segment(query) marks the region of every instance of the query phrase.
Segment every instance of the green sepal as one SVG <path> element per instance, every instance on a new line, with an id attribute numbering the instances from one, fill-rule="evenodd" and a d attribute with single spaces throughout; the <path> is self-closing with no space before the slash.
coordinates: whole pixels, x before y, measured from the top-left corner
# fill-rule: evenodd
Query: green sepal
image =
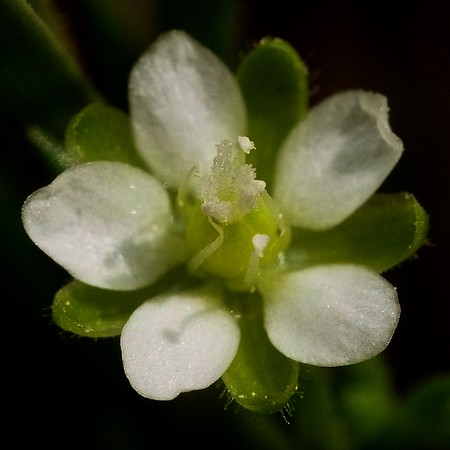
<path id="1" fill-rule="evenodd" d="M 119 109 L 98 103 L 94 103 L 83 109 L 70 120 L 65 133 L 65 146 L 68 157 L 75 164 L 101 160 L 122 162 L 139 167 L 143 167 L 143 163 L 138 156 L 133 140 L 130 122 L 126 113 Z"/>
<path id="2" fill-rule="evenodd" d="M 297 389 L 298 363 L 286 357 L 273 347 L 267 336 L 263 323 L 262 299 L 257 293 L 247 294 L 233 294 L 233 311 L 237 314 L 241 335 L 239 349 L 231 365 L 222 377 L 230 396 L 240 405 L 250 410 L 261 413 L 270 414 L 282 411 L 286 406 Z"/>
<path id="3" fill-rule="evenodd" d="M 308 69 L 294 48 L 285 41 L 279 38 L 264 38 L 242 61 L 237 72 L 237 77 L 243 93 L 248 113 L 248 136 L 255 144 L 255 150 L 251 152 L 249 160 L 257 169 L 258 179 L 264 180 L 269 187 L 272 180 L 274 163 L 277 157 L 277 153 L 284 139 L 295 124 L 304 117 L 307 111 L 309 101 L 308 86 Z"/>
<path id="4" fill-rule="evenodd" d="M 93 287 L 75 280 L 65 286 L 56 293 L 52 307 L 52 316 L 55 323 L 66 331 L 82 336 L 96 338 L 105 337 L 119 336 L 124 325 L 133 311 L 148 298 L 148 293 L 144 291 L 136 291 L 128 292 L 107 290 Z"/>
<path id="5" fill-rule="evenodd" d="M 83 283 L 77 280 L 72 281 L 57 292 L 52 307 L 52 316 L 55 323 L 64 330 L 81 336 L 94 338 L 119 336 L 123 327 L 134 310 L 142 303 L 164 292 L 184 290 L 192 288 L 198 284 L 198 280 L 192 278 L 180 267 L 168 272 L 151 286 L 136 291 L 116 291 L 97 288 Z"/>
<path id="6" fill-rule="evenodd" d="M 344 262 L 367 265 L 378 272 L 382 272 L 413 256 L 426 241 L 428 229 L 428 216 L 414 196 L 408 193 L 376 194 L 346 220 L 340 224 L 330 229 L 322 231 L 315 231 L 293 228 L 291 245 L 286 254 L 287 265 L 296 269 L 316 264 L 322 264 L 338 262 Z"/>

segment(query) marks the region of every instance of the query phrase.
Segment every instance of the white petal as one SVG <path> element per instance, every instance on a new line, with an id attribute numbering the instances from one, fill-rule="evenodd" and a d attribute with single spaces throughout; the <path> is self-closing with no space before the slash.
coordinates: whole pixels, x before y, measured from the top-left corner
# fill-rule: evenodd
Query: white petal
<path id="1" fill-rule="evenodd" d="M 285 213 L 296 226 L 318 229 L 334 226 L 346 218 L 360 206 L 375 192 L 398 161 L 403 150 L 402 142 L 390 129 L 388 122 L 388 108 L 386 98 L 379 94 L 361 91 L 348 91 L 328 98 L 311 110 L 306 119 L 291 132 L 281 151 L 276 172 L 275 189 L 274 198 L 279 201 Z"/>
<path id="2" fill-rule="evenodd" d="M 134 312 L 122 331 L 121 342 L 124 370 L 133 388 L 142 396 L 157 400 L 171 400 L 183 392 L 206 388 L 219 379 L 231 363 L 236 353 L 240 337 L 239 329 L 234 319 L 228 312 L 221 308 L 220 301 L 211 294 L 198 292 L 167 295 L 155 298 L 145 303 Z"/>
<path id="3" fill-rule="evenodd" d="M 223 63 L 211 52 L 182 31 L 173 31 L 162 34 L 139 60 L 132 70 L 130 81 L 130 113 L 137 146 L 142 156 L 152 168 L 159 178 L 173 187 L 179 186 L 193 166 L 198 165 L 199 170 L 209 169 L 216 154 L 216 145 L 223 139 L 235 139 L 246 132 L 246 112 L 240 89 L 233 75 Z"/>
<path id="4" fill-rule="evenodd" d="M 337 366 L 355 363 L 368 359 L 378 354 L 387 346 L 398 323 L 400 311 L 395 288 L 379 275 L 362 266 L 348 265 L 329 265 L 312 267 L 301 271 L 284 274 L 273 283 L 263 286 L 263 295 L 265 299 L 265 325 L 270 339 L 274 346 L 287 356 L 297 361 L 318 366 Z"/>
<path id="5" fill-rule="evenodd" d="M 62 173 L 52 184 L 33 193 L 26 201 L 23 208 L 23 221 L 26 231 L 35 243 L 74 277 L 88 284 L 103 288 L 122 290 L 135 289 L 149 284 L 161 275 L 169 266 L 174 255 L 167 251 L 168 239 L 168 230 L 171 214 L 168 195 L 160 183 L 144 171 L 121 163 L 111 162 L 94 162 L 71 168 Z"/>

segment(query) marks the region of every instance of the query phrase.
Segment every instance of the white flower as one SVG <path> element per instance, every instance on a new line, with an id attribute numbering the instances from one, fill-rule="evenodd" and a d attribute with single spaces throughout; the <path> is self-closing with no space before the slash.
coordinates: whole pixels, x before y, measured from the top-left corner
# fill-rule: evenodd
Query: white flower
<path id="1" fill-rule="evenodd" d="M 254 145 L 247 137 L 246 108 L 237 80 L 218 58 L 183 32 L 173 31 L 161 36 L 137 62 L 130 77 L 130 113 L 138 151 L 149 167 L 150 173 L 118 162 L 94 162 L 73 167 L 63 173 L 50 185 L 32 194 L 23 207 L 23 221 L 27 232 L 37 245 L 76 278 L 90 285 L 112 290 L 133 290 L 151 284 L 170 268 L 185 262 L 197 268 L 225 245 L 224 228 L 236 217 L 243 217 L 261 199 L 266 206 L 264 185 L 244 161 L 231 201 L 222 195 L 223 179 L 211 179 L 211 169 L 217 161 L 216 145 L 226 140 L 239 141 L 240 148 L 247 154 Z M 382 277 L 367 267 L 349 264 L 316 265 L 299 270 L 282 270 L 282 255 L 275 255 L 281 266 L 260 272 L 258 268 L 274 240 L 270 232 L 256 230 L 248 235 L 248 247 L 253 249 L 246 264 L 244 284 L 260 292 L 264 301 L 264 324 L 271 343 L 282 353 L 295 361 L 322 366 L 351 364 L 373 357 L 384 349 L 389 342 L 398 322 L 400 310 L 395 289 Z M 271 194 L 287 227 L 322 229 L 335 226 L 348 217 L 374 193 L 398 161 L 403 149 L 401 141 L 389 129 L 387 102 L 382 95 L 356 90 L 335 95 L 313 108 L 304 120 L 294 127 L 280 150 Z M 239 346 L 240 334 L 238 323 L 226 303 L 223 288 L 217 287 L 217 276 L 214 283 L 188 292 L 167 292 L 149 300 L 136 309 L 124 327 L 121 338 L 124 368 L 133 387 L 142 395 L 153 399 L 168 400 L 183 392 L 207 387 L 221 377 L 233 360 Z M 166 188 L 183 190 L 192 180 L 192 170 L 201 182 L 196 193 L 203 202 L 206 226 L 211 226 L 217 238 L 198 254 L 192 254 L 176 222 L 177 215 Z"/>

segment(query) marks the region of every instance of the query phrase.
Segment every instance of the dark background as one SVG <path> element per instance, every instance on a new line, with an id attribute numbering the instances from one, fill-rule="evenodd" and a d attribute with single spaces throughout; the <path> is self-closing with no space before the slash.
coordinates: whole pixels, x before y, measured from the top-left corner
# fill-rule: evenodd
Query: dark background
<path id="1" fill-rule="evenodd" d="M 450 208 L 450 11 L 447 2 L 427 1 L 399 3 L 394 10 L 390 3 L 310 2 L 278 1 L 267 6 L 258 1 L 238 1 L 240 30 L 234 46 L 243 51 L 253 42 L 267 35 L 283 37 L 295 46 L 311 70 L 312 104 L 342 89 L 359 88 L 385 93 L 389 102 L 392 129 L 404 142 L 406 152 L 382 188 L 386 192 L 407 191 L 413 193 L 430 215 L 429 245 L 419 251 L 417 259 L 387 273 L 386 277 L 397 287 L 402 310 L 400 323 L 392 341 L 385 353 L 391 367 L 396 388 L 401 394 L 434 375 L 450 372 L 449 292 Z M 123 374 L 118 340 L 89 340 L 66 335 L 51 322 L 50 310 L 53 294 L 68 280 L 67 275 L 29 241 L 21 227 L 20 208 L 27 195 L 53 179 L 51 171 L 28 144 L 15 121 L 6 119 L 0 130 L 2 139 L 1 198 L 2 205 L 3 303 L 3 368 L 7 423 L 19 427 L 14 448 L 28 438 L 49 448 L 139 449 L 154 447 L 157 442 L 212 447 L 220 442 L 239 449 L 242 441 L 234 427 L 240 416 L 231 409 L 225 411 L 220 389 L 213 387 L 206 391 L 186 394 L 171 402 L 154 402 L 141 398 L 132 390 Z M 81 2 L 58 2 L 74 35 L 81 62 L 96 84 L 120 106 L 126 108 L 126 76 L 141 47 L 135 46 L 136 53 L 121 61 L 113 85 L 107 71 L 100 68 L 115 62 L 113 57 L 102 66 L 95 51 L 95 42 Z M 208 41 L 207 6 L 198 1 L 167 15 L 167 9 L 176 8 L 177 2 L 168 0 L 163 21 L 148 33 L 149 44 L 156 31 L 179 26 L 190 32 L 192 22 L 205 21 L 203 41 Z M 236 61 L 233 56 L 224 54 L 232 68 Z"/>

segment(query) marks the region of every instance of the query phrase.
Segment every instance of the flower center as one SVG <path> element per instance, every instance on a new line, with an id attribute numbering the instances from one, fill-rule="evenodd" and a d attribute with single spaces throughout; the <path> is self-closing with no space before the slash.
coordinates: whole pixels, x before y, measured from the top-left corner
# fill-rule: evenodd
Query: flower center
<path id="1" fill-rule="evenodd" d="M 196 199 L 188 204 L 181 194 L 179 204 L 185 218 L 186 245 L 191 258 L 188 264 L 190 271 L 198 275 L 211 274 L 226 279 L 229 287 L 237 289 L 254 289 L 261 270 L 268 265 L 276 263 L 281 260 L 282 253 L 289 244 L 290 232 L 274 201 L 265 190 L 265 181 L 257 180 L 255 169 L 245 162 L 245 157 L 255 146 L 247 137 L 239 137 L 236 144 L 224 139 L 217 147 L 217 155 L 214 160 L 210 171 L 204 175 L 198 175 L 196 186 Z"/>

